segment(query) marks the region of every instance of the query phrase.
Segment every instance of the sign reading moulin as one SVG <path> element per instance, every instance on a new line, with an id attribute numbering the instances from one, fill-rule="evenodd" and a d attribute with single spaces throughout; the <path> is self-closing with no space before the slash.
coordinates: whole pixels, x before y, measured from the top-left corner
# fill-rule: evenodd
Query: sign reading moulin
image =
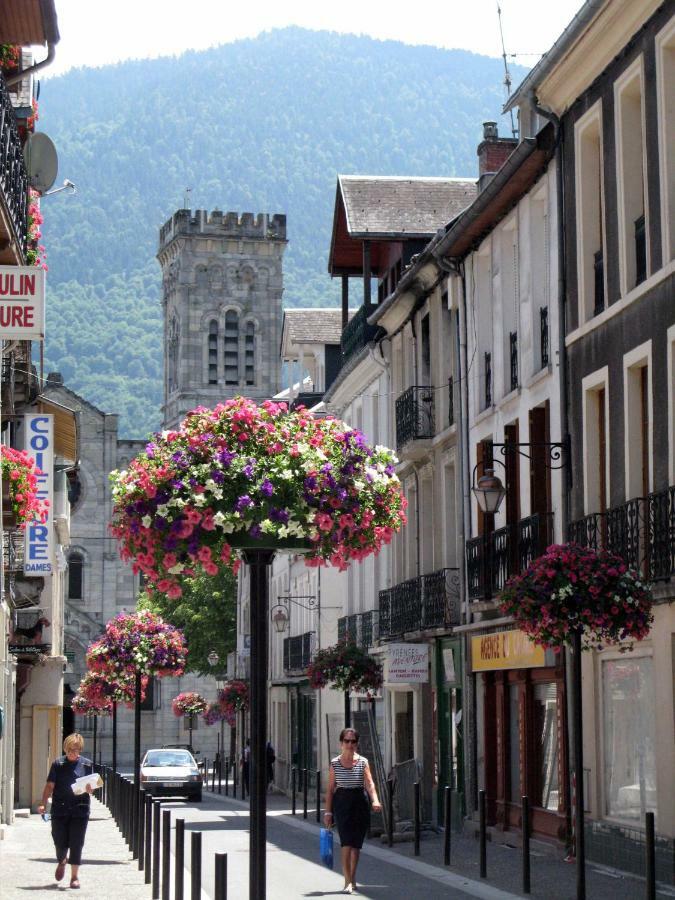
<path id="1" fill-rule="evenodd" d="M 45 271 L 34 267 L 0 266 L 0 334 L 3 339 L 36 340 L 43 340 L 45 331 Z"/>
<path id="2" fill-rule="evenodd" d="M 25 448 L 35 460 L 37 467 L 42 471 L 38 478 L 39 489 L 37 494 L 41 500 L 48 501 L 48 514 L 45 523 L 36 518 L 25 526 L 24 576 L 38 576 L 51 575 L 53 571 L 53 469 L 54 463 L 53 414 L 28 414 L 24 417 L 25 431 Z"/>

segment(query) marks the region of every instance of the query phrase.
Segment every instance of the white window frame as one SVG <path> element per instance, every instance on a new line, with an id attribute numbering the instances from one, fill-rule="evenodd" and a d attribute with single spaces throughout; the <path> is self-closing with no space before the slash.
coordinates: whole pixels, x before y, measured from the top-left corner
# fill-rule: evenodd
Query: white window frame
<path id="1" fill-rule="evenodd" d="M 595 508 L 590 508 L 589 490 L 591 451 L 595 449 L 590 446 L 590 424 L 589 420 L 590 414 L 589 402 L 591 401 L 591 395 L 604 388 L 605 392 L 605 431 L 606 441 L 605 464 L 605 497 L 610 498 L 610 448 L 609 415 L 610 403 L 609 380 L 609 370 L 606 366 L 584 377 L 582 381 L 582 396 L 583 400 L 582 413 L 583 438 L 584 507 L 585 515 L 600 511 Z M 593 428 L 597 419 L 593 416 Z"/>
<path id="2" fill-rule="evenodd" d="M 652 341 L 650 340 L 624 354 L 623 360 L 624 414 L 624 452 L 625 474 L 625 497 L 626 501 L 642 495 L 641 489 L 636 492 L 631 486 L 631 473 L 634 467 L 635 456 L 639 448 L 631 438 L 633 432 L 630 425 L 634 417 L 631 408 L 632 395 L 633 391 L 630 382 L 632 371 L 646 367 L 648 371 L 648 416 L 649 420 L 648 447 L 649 491 L 653 491 L 653 377 L 652 354 Z"/>
<path id="3" fill-rule="evenodd" d="M 670 83 L 667 77 L 665 63 L 665 53 L 666 49 L 675 55 L 675 17 L 666 25 L 655 38 L 656 64 L 657 117 L 659 152 L 661 224 L 662 246 L 662 266 L 675 259 L 675 146 L 668 132 L 668 128 L 675 129 L 675 84 Z M 670 109 L 666 103 L 666 99 L 670 99 Z"/>
<path id="4" fill-rule="evenodd" d="M 581 163 L 582 152 L 582 143 L 585 134 L 589 129 L 597 127 L 599 134 L 600 209 L 603 261 L 605 270 L 604 287 L 604 305 L 607 306 L 607 257 L 606 246 L 604 169 L 602 162 L 604 158 L 603 124 L 602 119 L 602 103 L 600 99 L 575 123 L 575 184 L 577 269 L 578 305 L 578 321 L 581 325 L 594 317 L 594 281 L 592 273 L 587 283 L 584 261 L 584 248 L 588 242 L 584 230 L 582 175 Z"/>

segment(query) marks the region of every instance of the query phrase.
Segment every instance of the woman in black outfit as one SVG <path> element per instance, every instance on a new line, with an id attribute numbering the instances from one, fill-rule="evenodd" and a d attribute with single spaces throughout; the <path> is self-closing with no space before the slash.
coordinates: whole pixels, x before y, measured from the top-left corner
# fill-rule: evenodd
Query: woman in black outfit
<path id="1" fill-rule="evenodd" d="M 84 745 L 84 740 L 80 734 L 70 734 L 63 743 L 64 755 L 53 762 L 43 791 L 41 803 L 38 807 L 38 813 L 44 813 L 47 801 L 52 796 L 51 824 L 57 859 L 55 878 L 58 883 L 64 877 L 67 861 L 71 864 L 71 888 L 80 888 L 78 873 L 90 809 L 90 796 L 92 789 L 88 785 L 86 793 L 79 795 L 73 793 L 72 786 L 77 778 L 93 774 L 93 763 L 80 755 Z"/>
<path id="2" fill-rule="evenodd" d="M 331 760 L 326 798 L 324 821 L 327 827 L 332 827 L 334 818 L 337 824 L 341 845 L 341 858 L 345 882 L 344 893 L 350 894 L 356 890 L 355 876 L 361 848 L 369 826 L 370 816 L 369 795 L 374 812 L 381 808 L 367 759 L 356 752 L 359 739 L 358 731 L 345 727 L 340 734 L 341 754 Z"/>

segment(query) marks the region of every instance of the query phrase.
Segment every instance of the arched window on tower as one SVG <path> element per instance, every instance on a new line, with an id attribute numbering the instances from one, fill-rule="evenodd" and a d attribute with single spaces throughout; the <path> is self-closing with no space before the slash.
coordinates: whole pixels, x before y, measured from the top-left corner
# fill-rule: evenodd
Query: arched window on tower
<path id="1" fill-rule="evenodd" d="M 72 551 L 68 557 L 68 600 L 83 600 L 83 595 L 84 557 L 82 553 L 77 551 Z"/>
<path id="2" fill-rule="evenodd" d="M 255 384 L 255 324 L 250 321 L 246 323 L 245 332 L 245 379 L 247 387 Z"/>
<path id="3" fill-rule="evenodd" d="M 217 321 L 213 320 L 209 323 L 208 340 L 208 385 L 216 385 L 218 382 L 218 326 Z"/>
<path id="4" fill-rule="evenodd" d="M 174 314 L 170 321 L 168 331 L 167 373 L 168 388 L 169 394 L 178 388 L 178 370 L 179 350 L 180 328 L 178 319 Z"/>
<path id="5" fill-rule="evenodd" d="M 225 384 L 230 385 L 239 385 L 239 318 L 237 312 L 233 310 L 228 310 L 225 317 L 224 356 Z"/>

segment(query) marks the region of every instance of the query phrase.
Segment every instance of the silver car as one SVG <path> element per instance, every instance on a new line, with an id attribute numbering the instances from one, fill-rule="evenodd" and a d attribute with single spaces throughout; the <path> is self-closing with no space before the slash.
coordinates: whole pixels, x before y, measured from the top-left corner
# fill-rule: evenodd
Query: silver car
<path id="1" fill-rule="evenodd" d="M 200 802 L 202 798 L 202 778 L 192 754 L 188 750 L 180 749 L 163 748 L 148 750 L 141 763 L 140 782 L 142 787 L 153 796 L 183 796 L 194 802 Z"/>

